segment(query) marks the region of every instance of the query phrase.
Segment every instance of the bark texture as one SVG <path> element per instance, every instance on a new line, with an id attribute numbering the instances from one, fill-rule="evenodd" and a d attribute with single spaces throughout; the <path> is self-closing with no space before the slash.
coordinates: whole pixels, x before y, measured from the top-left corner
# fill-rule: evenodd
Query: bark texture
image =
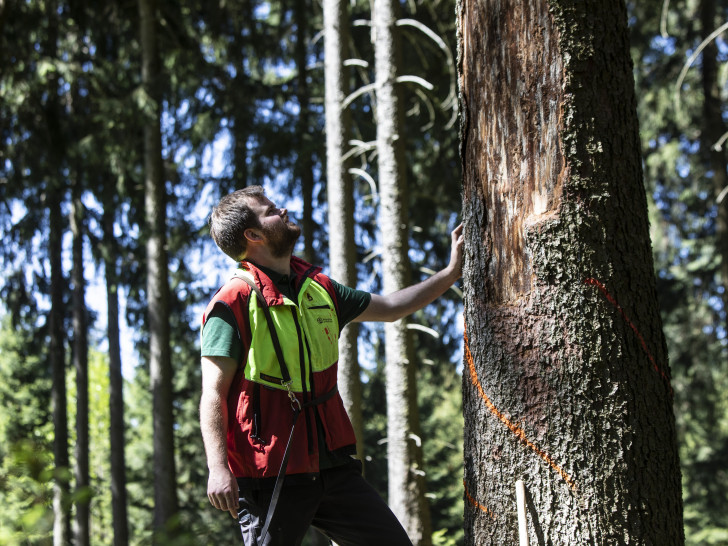
<path id="1" fill-rule="evenodd" d="M 386 295 L 410 285 L 408 252 L 407 199 L 404 150 L 402 113 L 396 82 L 399 52 L 398 39 L 395 31 L 396 3 L 391 0 L 375 0 L 373 10 L 373 27 L 375 54 L 377 144 L 380 200 L 379 207 L 379 219 L 382 241 L 383 287 Z M 422 460 L 421 437 L 417 404 L 417 391 L 413 345 L 407 329 L 407 319 L 385 324 L 388 439 L 388 478 L 389 504 L 401 522 L 415 545 L 431 544 L 431 528 Z"/>
<path id="2" fill-rule="evenodd" d="M 522 478 L 526 487 L 529 536 L 533 544 L 679 544 L 683 542 L 680 476 L 667 356 L 656 297 L 624 2 L 533 0 L 462 0 L 458 6 L 461 104 L 463 111 L 461 151 L 464 170 L 466 337 L 464 377 L 466 544 L 518 544 L 514 482 Z"/>

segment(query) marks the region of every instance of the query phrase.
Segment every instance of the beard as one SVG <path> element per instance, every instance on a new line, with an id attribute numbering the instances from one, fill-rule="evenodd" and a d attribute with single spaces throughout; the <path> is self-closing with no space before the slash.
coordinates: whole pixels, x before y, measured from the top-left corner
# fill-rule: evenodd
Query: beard
<path id="1" fill-rule="evenodd" d="M 301 228 L 293 222 L 288 222 L 284 224 L 276 224 L 275 226 L 262 228 L 267 239 L 271 253 L 275 258 L 279 258 L 291 255 L 296 242 L 301 234 Z"/>

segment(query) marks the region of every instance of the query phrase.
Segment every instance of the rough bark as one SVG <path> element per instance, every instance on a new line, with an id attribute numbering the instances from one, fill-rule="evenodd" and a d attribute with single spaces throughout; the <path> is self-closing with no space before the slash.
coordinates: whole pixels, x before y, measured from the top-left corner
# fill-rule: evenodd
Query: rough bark
<path id="1" fill-rule="evenodd" d="M 375 55 L 376 109 L 379 185 L 379 219 L 382 241 L 382 265 L 384 294 L 392 293 L 409 285 L 410 281 L 408 253 L 407 204 L 406 178 L 404 161 L 403 118 L 396 82 L 399 48 L 395 31 L 396 3 L 391 0 L 375 0 L 373 8 L 373 27 Z M 385 325 L 388 440 L 388 501 L 415 545 L 431 545 L 431 527 L 422 460 L 421 437 L 418 414 L 414 354 L 411 338 L 408 333 L 406 318 Z"/>
<path id="2" fill-rule="evenodd" d="M 657 302 L 641 166 L 633 80 L 624 2 L 566 1 L 463 0 L 459 3 L 460 83 L 463 117 L 461 150 L 464 170 L 466 329 L 464 373 L 466 544 L 518 544 L 514 482 L 521 478 L 526 485 L 529 535 L 534 544 L 679 544 L 683 542 L 680 475 L 667 355 Z"/>
<path id="3" fill-rule="evenodd" d="M 329 253 L 331 276 L 344 285 L 355 287 L 357 282 L 354 229 L 354 200 L 352 183 L 344 157 L 346 147 L 349 123 L 347 111 L 342 106 L 347 93 L 344 70 L 349 32 L 346 2 L 342 0 L 326 0 L 323 5 L 324 26 L 325 117 L 329 239 Z M 357 440 L 357 454 L 363 461 L 363 429 L 361 384 L 357 345 L 358 326 L 351 323 L 342 333 L 339 343 L 339 382 L 341 395 L 355 431 Z"/>
<path id="4" fill-rule="evenodd" d="M 73 364 L 76 374 L 76 439 L 75 454 L 76 510 L 74 526 L 74 543 L 78 546 L 87 546 L 90 542 L 90 503 L 91 495 L 89 473 L 89 403 L 88 380 L 88 325 L 85 298 L 85 286 L 83 256 L 83 237 L 84 209 L 81 200 L 79 183 L 76 183 L 73 194 L 71 214 L 71 231 L 73 236 L 72 249 L 72 275 L 73 291 L 72 295 L 73 321 Z"/>
<path id="5" fill-rule="evenodd" d="M 145 207 L 147 239 L 147 299 L 150 340 L 150 378 L 153 403 L 154 461 L 154 528 L 162 531 L 171 521 L 177 510 L 174 433 L 172 370 L 170 353 L 168 261 L 166 246 L 166 196 L 161 145 L 161 117 L 160 62 L 156 40 L 157 18 L 156 0 L 139 0 L 142 54 L 142 81 L 155 113 L 144 120 Z"/>

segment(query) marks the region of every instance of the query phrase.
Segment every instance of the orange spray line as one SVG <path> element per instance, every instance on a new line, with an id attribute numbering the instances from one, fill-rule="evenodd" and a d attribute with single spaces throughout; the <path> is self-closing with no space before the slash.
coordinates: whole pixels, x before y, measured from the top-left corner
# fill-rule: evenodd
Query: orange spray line
<path id="1" fill-rule="evenodd" d="M 554 460 L 554 459 L 542 450 L 527 438 L 525 431 L 506 417 L 503 413 L 498 410 L 487 395 L 479 381 L 472 354 L 469 347 L 469 342 L 467 334 L 467 330 L 464 331 L 464 342 L 465 356 L 469 369 L 472 383 L 476 387 L 488 410 L 502 422 L 510 431 L 518 437 L 521 442 L 531 449 L 548 464 L 555 471 L 561 476 L 573 491 L 577 490 L 576 484 L 572 479 Z"/>
<path id="2" fill-rule="evenodd" d="M 673 392 L 669 379 L 663 369 L 658 366 L 654 358 L 649 350 L 643 337 L 637 328 L 632 322 L 613 296 L 609 293 L 604 285 L 596 279 L 592 278 L 588 278 L 584 280 L 584 284 L 595 286 L 600 290 L 607 300 L 610 303 L 617 309 L 625 321 L 633 331 L 638 339 L 644 351 L 652 364 L 654 370 L 661 375 L 662 379 L 666 382 L 670 390 L 671 397 Z"/>

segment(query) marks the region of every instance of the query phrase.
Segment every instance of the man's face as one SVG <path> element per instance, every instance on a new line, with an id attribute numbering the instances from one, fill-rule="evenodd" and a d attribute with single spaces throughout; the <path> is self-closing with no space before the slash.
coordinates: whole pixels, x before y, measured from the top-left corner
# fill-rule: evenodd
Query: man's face
<path id="1" fill-rule="evenodd" d="M 300 226 L 289 220 L 287 210 L 283 208 L 279 208 L 266 197 L 262 197 L 257 200 L 257 202 L 251 203 L 251 208 L 256 212 L 260 225 L 260 229 L 264 236 L 271 252 L 273 256 L 278 258 L 290 255 L 301 233 Z"/>

